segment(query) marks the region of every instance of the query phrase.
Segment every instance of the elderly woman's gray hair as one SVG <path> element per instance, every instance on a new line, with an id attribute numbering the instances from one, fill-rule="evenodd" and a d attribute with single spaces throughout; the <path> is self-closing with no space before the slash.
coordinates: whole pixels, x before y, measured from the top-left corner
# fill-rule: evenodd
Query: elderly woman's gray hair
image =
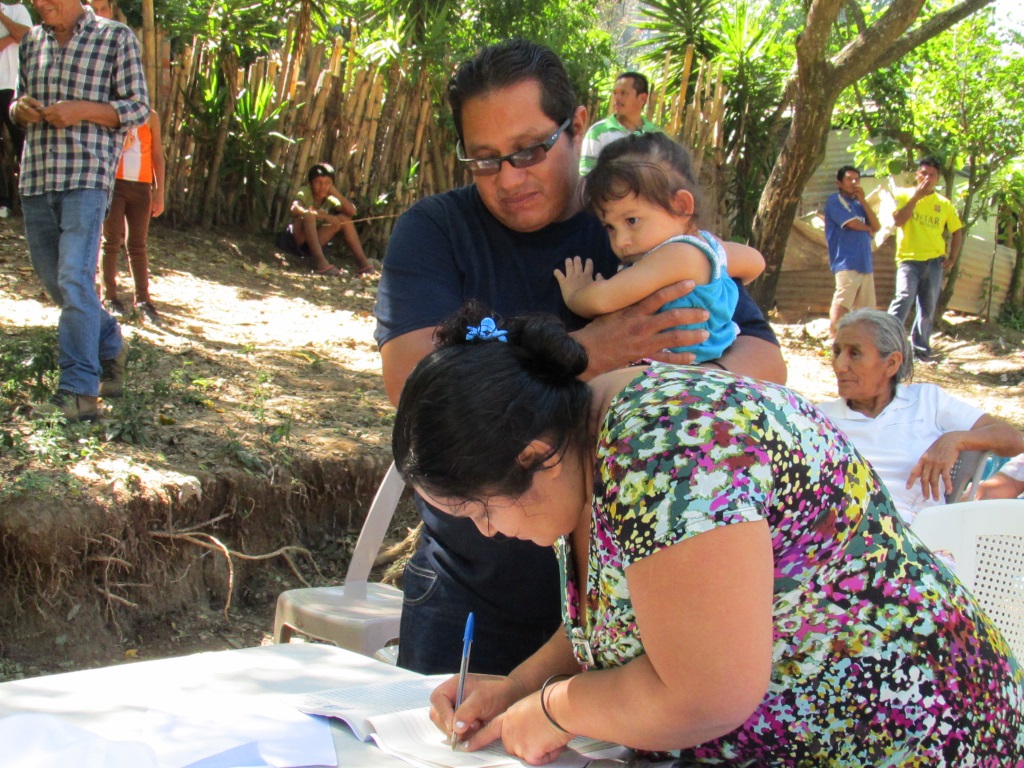
<path id="1" fill-rule="evenodd" d="M 846 326 L 861 325 L 869 329 L 875 346 L 881 357 L 885 358 L 894 352 L 901 352 L 902 362 L 894 376 L 893 384 L 911 382 L 913 375 L 913 352 L 905 329 L 896 317 L 885 312 L 871 308 L 860 308 L 846 314 L 837 323 L 837 332 Z"/>

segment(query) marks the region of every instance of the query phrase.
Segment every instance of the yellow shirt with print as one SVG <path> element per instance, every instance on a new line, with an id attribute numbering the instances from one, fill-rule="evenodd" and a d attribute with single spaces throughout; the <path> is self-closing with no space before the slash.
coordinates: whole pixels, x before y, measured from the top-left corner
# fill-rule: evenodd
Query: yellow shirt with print
<path id="1" fill-rule="evenodd" d="M 329 214 L 339 210 L 343 207 L 341 201 L 333 195 L 329 195 L 323 200 L 319 206 L 316 206 L 312 191 L 309 187 L 304 186 L 299 189 L 296 194 L 294 200 L 300 204 L 302 208 L 308 209 L 315 207 L 320 212 Z"/>
<path id="2" fill-rule="evenodd" d="M 910 220 L 896 230 L 897 241 L 896 252 L 896 261 L 925 261 L 946 256 L 946 242 L 943 236 L 945 228 L 951 233 L 961 230 L 962 224 L 951 202 L 943 196 L 934 192 L 917 202 Z M 897 210 L 907 204 L 913 195 L 915 189 L 902 189 L 895 195 Z"/>

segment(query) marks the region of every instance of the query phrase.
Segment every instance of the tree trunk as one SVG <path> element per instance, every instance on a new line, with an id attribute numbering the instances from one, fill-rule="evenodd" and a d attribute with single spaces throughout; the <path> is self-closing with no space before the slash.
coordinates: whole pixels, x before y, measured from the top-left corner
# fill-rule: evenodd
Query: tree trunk
<path id="1" fill-rule="evenodd" d="M 973 157 L 969 161 L 970 168 L 967 189 L 963 207 L 959 215 L 963 224 L 960 252 L 950 254 L 955 260 L 955 265 L 949 273 L 937 304 L 935 316 L 936 320 L 941 319 L 946 311 L 954 293 L 959 274 L 960 262 L 959 256 L 966 244 L 974 218 L 973 203 L 975 192 L 979 185 L 977 170 L 978 166 L 978 159 Z M 955 199 L 955 188 L 954 183 L 955 173 L 951 168 L 947 180 L 947 194 L 951 200 Z M 989 285 L 989 291 L 993 290 L 993 286 Z"/>
<path id="2" fill-rule="evenodd" d="M 751 294 L 764 311 L 773 306 L 786 246 L 804 188 L 823 158 L 835 100 L 845 88 L 881 67 L 889 65 L 913 49 L 994 0 L 962 0 L 907 32 L 920 14 L 925 0 L 892 0 L 883 14 L 830 59 L 828 46 L 834 23 L 843 4 L 842 0 L 811 0 L 808 6 L 806 26 L 796 39 L 797 62 L 795 79 L 790 83 L 794 98 L 792 126 L 763 192 L 752 228 L 751 244 L 762 252 L 766 262 L 765 272 L 751 287 Z"/>
<path id="3" fill-rule="evenodd" d="M 963 249 L 970 234 L 971 224 L 965 224 L 962 229 L 962 238 L 960 250 L 957 254 L 950 254 L 957 259 L 955 265 L 946 276 L 944 284 L 935 310 L 934 319 L 937 324 L 940 321 L 947 310 L 950 301 L 954 293 L 959 274 L 960 264 L 959 254 Z M 989 291 L 994 290 L 990 284 Z"/>
<path id="4" fill-rule="evenodd" d="M 773 305 L 787 243 L 804 188 L 824 158 L 833 105 L 836 97 L 825 88 L 823 71 L 819 90 L 819 102 L 811 105 L 805 97 L 797 97 L 792 125 L 762 195 L 752 229 L 751 245 L 761 252 L 766 262 L 765 272 L 750 287 L 751 296 L 766 313 Z"/>
<path id="5" fill-rule="evenodd" d="M 159 110 L 161 103 L 161 87 L 160 70 L 158 66 L 160 54 L 157 42 L 155 25 L 153 0 L 142 0 L 143 39 L 144 45 L 143 51 L 144 68 L 148 86 L 151 110 Z"/>
<path id="6" fill-rule="evenodd" d="M 1014 306 L 1019 306 L 1022 300 L 1021 293 L 1022 283 L 1024 283 L 1024 217 L 1017 217 L 1015 235 L 1011 241 L 1015 246 L 1016 256 L 1013 268 L 1006 302 Z"/>
<path id="7" fill-rule="evenodd" d="M 216 207 L 215 201 L 220 188 L 220 172 L 224 157 L 231 124 L 234 118 L 234 111 L 237 94 L 236 95 L 234 76 L 237 71 L 237 58 L 231 49 L 221 50 L 222 57 L 220 69 L 226 89 L 224 113 L 215 143 L 213 156 L 203 197 L 203 206 L 201 216 L 201 227 L 208 230 L 213 226 Z"/>

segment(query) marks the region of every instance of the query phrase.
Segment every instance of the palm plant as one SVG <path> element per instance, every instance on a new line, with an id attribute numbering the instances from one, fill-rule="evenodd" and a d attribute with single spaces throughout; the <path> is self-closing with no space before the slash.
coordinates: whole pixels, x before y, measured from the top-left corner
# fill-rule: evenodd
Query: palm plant
<path id="1" fill-rule="evenodd" d="M 273 140 L 293 141 L 276 130 L 282 113 L 292 106 L 288 99 L 275 106 L 275 88 L 271 82 L 264 81 L 254 91 L 244 90 L 237 97 L 226 149 L 224 172 L 225 182 L 224 187 L 236 194 L 242 209 L 247 212 L 248 221 L 270 213 L 265 190 L 273 190 L 281 179 L 282 170 L 270 161 Z"/>
<path id="2" fill-rule="evenodd" d="M 690 88 L 694 83 L 680 83 L 686 47 L 693 43 L 696 52 L 722 68 L 727 93 L 724 116 L 726 167 L 726 201 L 734 239 L 745 239 L 750 235 L 751 225 L 761 192 L 775 159 L 778 123 L 784 107 L 784 82 L 793 64 L 793 41 L 795 25 L 791 21 L 790 4 L 757 0 L 657 0 L 646 4 L 649 16 L 637 25 L 653 34 L 649 39 L 637 43 L 644 51 L 639 60 L 661 67 L 668 56 L 670 63 L 666 88 Z"/>

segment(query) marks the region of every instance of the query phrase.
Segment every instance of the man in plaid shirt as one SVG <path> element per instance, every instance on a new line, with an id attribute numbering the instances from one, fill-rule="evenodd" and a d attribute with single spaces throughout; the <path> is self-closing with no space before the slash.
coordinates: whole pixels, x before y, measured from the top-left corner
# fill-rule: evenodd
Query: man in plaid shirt
<path id="1" fill-rule="evenodd" d="M 62 308 L 58 325 L 60 380 L 52 402 L 34 407 L 35 416 L 62 414 L 70 421 L 93 420 L 98 416 L 98 397 L 115 397 L 121 394 L 127 349 L 116 320 L 102 309 L 95 287 L 99 241 L 126 129 L 146 122 L 150 104 L 137 38 L 125 25 L 97 17 L 77 0 L 33 0 L 43 24 L 32 28 L 21 41 L 18 97 L 11 107 L 11 117 L 27 129 L 21 168 L 20 189 L 27 238 L 34 268 L 52 298 Z"/>

